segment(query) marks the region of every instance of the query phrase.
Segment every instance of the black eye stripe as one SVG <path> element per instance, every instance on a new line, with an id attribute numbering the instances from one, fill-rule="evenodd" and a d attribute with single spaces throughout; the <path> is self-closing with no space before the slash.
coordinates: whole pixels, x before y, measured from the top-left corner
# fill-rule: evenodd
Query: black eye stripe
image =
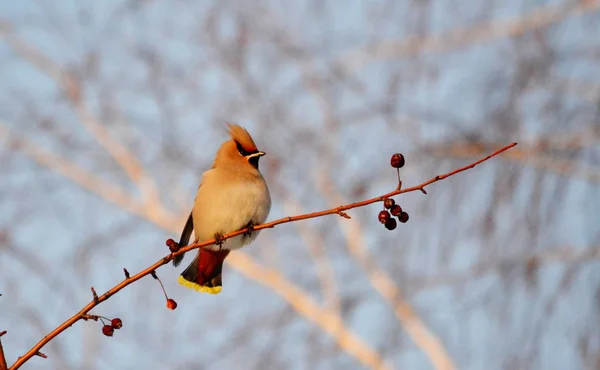
<path id="1" fill-rule="evenodd" d="M 238 151 L 241 156 L 247 156 L 249 153 L 243 148 L 241 144 L 236 142 L 236 146 Z"/>
<path id="2" fill-rule="evenodd" d="M 240 143 L 236 142 L 236 146 L 238 151 L 241 156 L 245 157 L 252 154 L 257 153 L 257 151 L 251 152 L 246 151 Z"/>

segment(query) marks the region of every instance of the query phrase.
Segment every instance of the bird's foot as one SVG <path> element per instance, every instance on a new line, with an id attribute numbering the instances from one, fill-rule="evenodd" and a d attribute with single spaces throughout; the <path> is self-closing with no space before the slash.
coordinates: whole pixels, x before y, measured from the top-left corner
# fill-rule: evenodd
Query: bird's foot
<path id="1" fill-rule="evenodd" d="M 244 236 L 251 237 L 253 232 L 254 232 L 254 226 L 252 222 L 249 222 L 246 226 L 247 230 L 243 233 Z"/>
<path id="2" fill-rule="evenodd" d="M 214 237 L 215 241 L 215 246 L 216 244 L 219 248 L 219 250 L 221 249 L 223 244 L 225 240 L 223 237 L 223 235 L 219 233 L 215 233 Z"/>

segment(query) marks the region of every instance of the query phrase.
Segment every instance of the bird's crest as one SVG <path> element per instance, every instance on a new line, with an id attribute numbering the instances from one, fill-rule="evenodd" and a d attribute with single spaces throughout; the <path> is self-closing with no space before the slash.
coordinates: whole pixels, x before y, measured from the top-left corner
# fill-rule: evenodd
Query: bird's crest
<path id="1" fill-rule="evenodd" d="M 229 129 L 229 133 L 233 141 L 235 141 L 236 145 L 240 145 L 246 152 L 250 153 L 254 153 L 258 151 L 257 147 L 249 133 L 242 127 L 240 125 L 227 123 Z"/>

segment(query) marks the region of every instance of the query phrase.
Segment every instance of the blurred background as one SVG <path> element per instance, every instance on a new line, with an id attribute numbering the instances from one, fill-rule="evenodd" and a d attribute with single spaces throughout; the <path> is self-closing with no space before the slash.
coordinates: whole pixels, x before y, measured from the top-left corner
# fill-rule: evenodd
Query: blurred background
<path id="1" fill-rule="evenodd" d="M 409 193 L 395 199 L 410 215 L 410 221 L 389 232 L 376 221 L 381 204 L 348 211 L 350 220 L 332 216 L 288 224 L 263 232 L 252 246 L 230 255 L 224 271 L 224 290 L 217 296 L 196 293 L 175 282 L 182 268 L 163 267 L 157 271 L 179 308 L 169 311 L 157 281 L 148 276 L 92 311 L 96 314 L 122 318 L 124 325 L 111 339 L 102 335 L 99 322 L 79 322 L 42 349 L 49 359 L 33 357 L 22 369 L 593 369 L 600 369 L 600 1 L 544 0 L 474 1 L 331 1 L 262 2 L 133 0 L 71 1 L 20 0 L 0 2 L 0 330 L 8 330 L 2 342 L 9 364 L 91 300 L 90 285 L 103 292 L 123 279 L 123 267 L 135 274 L 168 253 L 164 239 L 178 238 L 193 201 L 202 172 L 211 166 L 214 152 L 227 137 L 224 121 L 244 124 L 267 155 L 260 166 L 271 190 L 273 206 L 269 219 L 324 209 L 382 194 L 396 188 L 396 172 L 388 166 L 391 153 L 402 152 L 408 161 L 401 174 L 407 187 L 471 162 L 515 140 L 520 146 L 476 168 L 428 187 L 428 195 Z"/>

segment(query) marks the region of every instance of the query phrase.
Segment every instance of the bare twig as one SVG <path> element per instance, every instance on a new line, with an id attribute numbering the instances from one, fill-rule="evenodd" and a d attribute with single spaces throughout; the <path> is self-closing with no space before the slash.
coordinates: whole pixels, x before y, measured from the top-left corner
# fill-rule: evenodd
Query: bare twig
<path id="1" fill-rule="evenodd" d="M 251 261 L 246 261 L 244 273 L 252 273 L 253 277 L 260 281 L 268 280 L 278 293 L 289 298 L 289 302 L 294 305 L 297 310 L 321 325 L 329 334 L 340 333 L 338 344 L 356 357 L 366 366 L 383 369 L 389 368 L 377 354 L 363 345 L 362 341 L 355 336 L 345 328 L 339 316 L 326 309 L 322 309 L 295 287 L 289 284 L 276 273 L 262 271 L 258 264 Z M 37 353 L 49 342 L 75 323 L 80 320 L 92 309 L 132 283 L 152 273 L 160 267 L 168 263 L 177 256 L 189 251 L 215 244 L 217 240 L 213 239 L 183 247 L 177 253 L 170 253 L 147 268 L 114 286 L 96 299 L 94 299 L 73 316 L 64 322 L 39 341 L 34 347 L 22 356 L 11 366 L 10 370 L 16 370 Z M 395 191 L 370 199 L 322 211 L 282 218 L 265 224 L 254 226 L 253 231 L 274 227 L 281 224 L 333 214 L 379 202 L 394 195 L 420 190 L 431 184 L 472 168 L 481 163 L 514 147 L 518 143 L 512 143 L 475 162 L 442 175 L 438 175 L 419 185 Z M 248 228 L 225 234 L 223 240 L 246 233 Z M 237 259 L 244 258 L 249 258 L 243 255 Z"/>
<path id="2" fill-rule="evenodd" d="M 2 331 L 1 333 L 0 331 L 0 370 L 6 370 L 8 369 L 7 364 L 4 353 L 1 341 L 1 337 L 5 334 L 6 334 L 6 331 Z"/>
<path id="3" fill-rule="evenodd" d="M 593 165 L 582 163 L 566 158 L 560 158 L 554 155 L 549 154 L 539 148 L 543 147 L 543 143 L 539 142 L 534 144 L 518 148 L 508 153 L 505 159 L 523 163 L 534 167 L 540 169 L 553 172 L 561 176 L 567 176 L 580 178 L 591 183 L 600 184 L 600 169 Z M 483 153 L 488 145 L 477 143 L 456 143 L 446 147 L 436 148 L 431 151 L 435 156 L 446 157 L 449 155 L 456 157 L 469 157 Z M 570 148 L 575 146 L 572 141 L 557 142 L 547 143 L 551 149 Z M 595 138 L 593 134 L 588 134 L 587 138 Z"/>
<path id="4" fill-rule="evenodd" d="M 122 208 L 131 213 L 154 223 L 164 229 L 174 231 L 178 226 L 178 218 L 165 209 L 158 212 L 150 212 L 124 190 L 120 189 L 117 185 L 107 182 L 64 158 L 59 157 L 43 149 L 27 138 L 15 138 L 0 120 L 0 139 L 7 139 L 14 142 L 17 149 L 34 161 L 51 169 L 81 186 L 85 189 Z M 296 299 L 297 295 L 290 295 L 286 289 L 278 289 L 279 286 L 290 286 L 296 291 L 302 291 L 280 275 L 282 282 L 278 285 L 268 279 L 263 279 L 259 276 L 254 276 L 256 270 L 270 275 L 276 271 L 257 264 L 250 256 L 245 256 L 244 251 L 228 256 L 227 262 L 230 266 L 244 274 L 248 277 L 263 284 L 271 289 L 285 300 Z M 383 363 L 378 357 L 377 353 L 361 340 L 348 341 L 347 338 L 352 332 L 345 328 L 342 330 L 328 331 L 339 345 L 349 354 L 358 358 L 360 362 L 376 368 L 382 367 L 375 365 Z M 306 306 L 294 301 L 287 302 L 300 313 L 327 331 L 323 317 L 327 314 L 321 307 L 315 304 L 313 309 L 301 311 L 299 309 Z"/>
<path id="5" fill-rule="evenodd" d="M 95 287 L 91 287 L 91 291 L 93 296 L 93 298 L 96 302 L 98 300 L 98 296 L 94 288 Z"/>

